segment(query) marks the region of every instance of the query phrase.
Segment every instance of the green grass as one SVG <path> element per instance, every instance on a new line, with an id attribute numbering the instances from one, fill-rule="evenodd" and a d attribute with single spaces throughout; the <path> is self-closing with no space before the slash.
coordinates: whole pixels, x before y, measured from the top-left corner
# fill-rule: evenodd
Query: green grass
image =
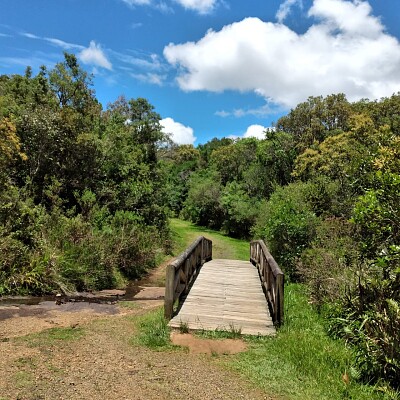
<path id="1" fill-rule="evenodd" d="M 397 395 L 386 388 L 362 384 L 357 381 L 357 372 L 353 366 L 354 355 L 351 349 L 342 341 L 332 339 L 326 333 L 323 320 L 310 305 L 308 298 L 302 285 L 290 284 L 285 286 L 285 322 L 275 337 L 243 337 L 249 345 L 249 350 L 224 360 L 224 365 L 237 371 L 262 389 L 269 395 L 281 397 L 290 400 L 341 400 L 345 399 L 360 400 L 379 400 L 400 399 Z M 203 235 L 213 241 L 213 258 L 223 258 L 249 260 L 249 242 L 232 239 L 212 230 L 196 226 L 188 222 L 172 218 L 171 227 L 175 241 L 175 251 L 179 254 L 199 236 Z M 163 348 L 169 345 L 169 337 L 166 333 L 161 311 L 148 315 L 140 330 L 147 345 L 161 341 Z M 216 332 L 200 332 L 202 336 L 219 339 L 226 337 L 232 337 L 232 332 Z M 342 381 L 345 374 L 349 377 L 349 384 Z M 163 336 L 162 341 L 157 335 Z"/>
<path id="2" fill-rule="evenodd" d="M 54 345 L 61 342 L 77 340 L 83 336 L 84 332 L 83 328 L 77 327 L 74 328 L 71 327 L 67 328 L 54 328 L 48 329 L 39 333 L 32 334 L 16 339 L 26 342 L 27 345 L 31 347 L 48 347 Z"/>
<path id="3" fill-rule="evenodd" d="M 133 301 L 119 301 L 118 304 L 121 307 L 133 310 L 137 310 L 141 308 L 141 306 L 137 303 Z"/>
<path id="4" fill-rule="evenodd" d="M 310 305 L 301 285 L 290 284 L 286 287 L 285 300 L 285 324 L 280 330 L 275 338 L 261 338 L 247 339 L 251 348 L 248 351 L 237 356 L 228 365 L 243 374 L 253 382 L 264 389 L 268 393 L 282 396 L 288 399 L 308 400 L 315 399 L 323 400 L 348 399 L 358 400 L 393 399 L 389 394 L 379 393 L 377 389 L 371 386 L 358 383 L 356 379 L 357 373 L 352 366 L 354 354 L 342 341 L 334 340 L 327 336 L 323 327 L 323 322 Z M 345 373 L 350 377 L 350 383 L 346 385 L 342 378 Z"/>
<path id="5" fill-rule="evenodd" d="M 150 312 L 142 316 L 135 318 L 136 324 L 138 328 L 138 333 L 133 338 L 133 344 L 139 344 L 154 350 L 169 350 L 175 347 L 171 344 L 170 337 L 170 329 L 167 324 L 169 324 L 164 317 L 164 308 L 160 308 Z"/>
<path id="6" fill-rule="evenodd" d="M 228 259 L 249 260 L 250 256 L 250 243 L 246 241 L 231 238 L 213 230 L 206 228 L 197 226 L 187 221 L 176 219 L 170 219 L 170 225 L 174 241 L 174 253 L 179 254 L 187 248 L 198 236 L 203 236 L 213 241 L 212 246 L 213 258 L 218 259 Z"/>

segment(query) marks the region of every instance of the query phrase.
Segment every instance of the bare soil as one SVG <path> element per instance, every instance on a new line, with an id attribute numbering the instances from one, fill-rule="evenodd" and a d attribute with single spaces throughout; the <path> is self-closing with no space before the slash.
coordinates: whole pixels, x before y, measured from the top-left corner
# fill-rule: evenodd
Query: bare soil
<path id="1" fill-rule="evenodd" d="M 52 304 L 32 306 L 0 306 L 0 400 L 97 399 L 158 399 L 191 399 L 195 400 L 214 399 L 273 399 L 254 387 L 237 374 L 224 368 L 222 361 L 232 353 L 244 350 L 245 344 L 239 340 L 223 341 L 199 339 L 189 335 L 174 334 L 174 341 L 185 347 L 181 350 L 157 352 L 137 345 L 132 340 L 136 333 L 135 318 L 151 309 L 162 305 L 162 287 L 148 287 L 138 294 L 135 301 L 123 307 L 119 304 L 70 303 L 58 305 Z M 55 327 L 69 327 L 78 334 L 71 340 L 52 340 L 36 343 L 30 334 L 42 332 Z"/>

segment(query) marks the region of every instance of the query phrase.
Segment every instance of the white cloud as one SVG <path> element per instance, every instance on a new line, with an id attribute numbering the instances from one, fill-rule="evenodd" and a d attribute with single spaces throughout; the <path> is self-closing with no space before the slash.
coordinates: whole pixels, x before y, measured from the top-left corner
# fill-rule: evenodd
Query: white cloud
<path id="1" fill-rule="evenodd" d="M 218 0 L 174 0 L 178 3 L 185 8 L 188 9 L 198 12 L 201 14 L 205 14 L 209 13 L 213 11 L 218 2 Z"/>
<path id="2" fill-rule="evenodd" d="M 121 61 L 131 66 L 140 68 L 148 70 L 159 70 L 163 69 L 168 65 L 161 63 L 159 56 L 155 54 L 135 56 L 110 50 L 110 53 Z"/>
<path id="3" fill-rule="evenodd" d="M 66 50 L 74 49 L 78 49 L 83 50 L 84 48 L 85 47 L 77 44 L 69 43 L 59 39 L 55 38 L 46 38 L 48 37 L 42 39 L 49 42 L 53 44 Z"/>
<path id="4" fill-rule="evenodd" d="M 137 74 L 132 73 L 131 76 L 136 79 L 142 82 L 147 83 L 154 84 L 160 86 L 162 86 L 167 76 L 153 73 Z"/>
<path id="5" fill-rule="evenodd" d="M 145 5 L 149 5 L 153 2 L 150 0 L 121 0 L 125 3 L 130 6 L 135 6 L 139 5 L 140 6 Z"/>
<path id="6" fill-rule="evenodd" d="M 104 53 L 100 46 L 93 41 L 91 41 L 89 47 L 82 50 L 79 54 L 79 58 L 83 63 L 88 64 L 99 66 L 107 69 L 112 71 L 112 65 Z"/>
<path id="7" fill-rule="evenodd" d="M 276 106 L 268 103 L 256 108 L 245 109 L 241 108 L 235 109 L 231 111 L 221 110 L 216 111 L 214 114 L 218 116 L 223 118 L 232 116 L 238 118 L 250 115 L 258 117 L 265 117 L 271 114 L 273 114 L 283 110 Z"/>
<path id="8" fill-rule="evenodd" d="M 243 136 L 245 138 L 253 137 L 259 139 L 265 139 L 265 132 L 267 129 L 267 128 L 261 125 L 252 125 L 250 126 L 249 126 Z"/>
<path id="9" fill-rule="evenodd" d="M 41 39 L 40 37 L 34 34 L 26 32 L 21 32 L 20 35 L 31 39 Z"/>
<path id="10" fill-rule="evenodd" d="M 232 113 L 230 112 L 228 112 L 224 110 L 219 110 L 215 112 L 215 115 L 223 118 L 231 116 Z"/>
<path id="11" fill-rule="evenodd" d="M 165 133 L 171 134 L 171 138 L 175 143 L 180 144 L 192 144 L 195 142 L 196 138 L 194 135 L 193 129 L 180 123 L 175 121 L 172 118 L 168 117 L 161 120 L 160 124 L 164 127 L 162 131 Z"/>
<path id="12" fill-rule="evenodd" d="M 215 92 L 230 90 L 246 92 L 252 91 L 264 97 L 267 102 L 292 107 L 312 95 L 325 95 L 341 92 L 345 93 L 351 101 L 365 97 L 372 99 L 388 96 L 400 90 L 400 45 L 397 39 L 387 33 L 379 18 L 375 17 L 368 2 L 357 0 L 352 1 L 340 0 L 315 0 L 309 11 L 309 17 L 315 19 L 314 23 L 304 34 L 299 34 L 282 24 L 264 22 L 257 18 L 247 18 L 239 22 L 228 25 L 218 32 L 209 30 L 204 37 L 197 42 L 189 42 L 182 44 L 170 44 L 164 48 L 164 55 L 169 63 L 178 68 L 177 82 L 182 90 L 188 91 L 205 90 Z"/>
<path id="13" fill-rule="evenodd" d="M 62 48 L 67 50 L 74 49 L 82 50 L 86 48 L 85 47 L 81 45 L 72 43 L 69 43 L 59 39 L 55 38 L 45 37 L 41 37 L 31 33 L 25 32 L 20 32 L 20 35 L 30 39 L 41 40 L 46 41 L 54 45 Z"/>
<path id="14" fill-rule="evenodd" d="M 208 14 L 214 10 L 218 3 L 222 2 L 224 5 L 223 0 L 174 0 L 174 2 L 180 5 L 186 9 L 194 11 L 200 14 Z M 140 6 L 150 6 L 164 13 L 173 13 L 174 11 L 165 1 L 153 0 L 121 0 L 126 4 L 131 7 Z"/>
<path id="15" fill-rule="evenodd" d="M 302 5 L 302 0 L 285 0 L 280 6 L 276 15 L 276 17 L 279 23 L 282 23 L 290 13 L 291 10 L 293 6 L 297 5 L 301 7 L 302 9 L 303 3 Z"/>

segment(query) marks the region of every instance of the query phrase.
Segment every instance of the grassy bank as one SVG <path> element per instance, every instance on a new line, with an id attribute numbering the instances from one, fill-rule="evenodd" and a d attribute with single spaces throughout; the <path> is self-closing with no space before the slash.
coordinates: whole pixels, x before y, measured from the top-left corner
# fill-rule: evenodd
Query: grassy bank
<path id="1" fill-rule="evenodd" d="M 309 304 L 304 289 L 301 285 L 290 284 L 285 287 L 285 324 L 279 331 L 275 338 L 249 339 L 250 345 L 250 350 L 238 356 L 233 360 L 228 361 L 228 365 L 243 374 L 267 392 L 297 400 L 320 399 L 332 400 L 339 399 L 394 399 L 399 397 L 382 387 L 375 387 L 357 382 L 357 371 L 353 368 L 354 354 L 342 341 L 334 340 L 327 335 L 324 329 L 322 320 Z"/>
<path id="2" fill-rule="evenodd" d="M 176 219 L 170 219 L 170 225 L 174 241 L 174 251 L 177 255 L 184 250 L 199 236 L 204 236 L 213 241 L 213 258 L 249 260 L 250 254 L 249 242 L 231 238 L 213 230 L 206 228 L 197 226 L 187 221 Z"/>
<path id="3" fill-rule="evenodd" d="M 310 305 L 303 285 L 288 284 L 285 289 L 285 323 L 274 338 L 247 338 L 249 345 L 249 351 L 224 361 L 229 368 L 235 369 L 258 386 L 264 389 L 266 393 L 294 400 L 321 399 L 331 400 L 340 399 L 398 399 L 395 393 L 391 393 L 384 387 L 375 387 L 357 382 L 357 372 L 353 367 L 354 353 L 342 341 L 334 340 L 326 334 L 321 318 Z M 197 227 L 187 222 L 174 219 L 171 223 L 173 234 L 176 240 L 177 249 L 183 249 L 201 234 L 213 240 L 213 258 L 249 259 L 249 242 L 232 239 L 211 230 Z"/>

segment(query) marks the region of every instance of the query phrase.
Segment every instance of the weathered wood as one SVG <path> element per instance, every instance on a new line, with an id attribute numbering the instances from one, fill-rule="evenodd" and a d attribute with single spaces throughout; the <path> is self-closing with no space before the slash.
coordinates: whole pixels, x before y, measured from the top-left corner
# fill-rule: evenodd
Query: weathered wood
<path id="1" fill-rule="evenodd" d="M 283 323 L 284 313 L 284 275 L 276 262 L 268 250 L 265 244 L 261 239 L 250 243 L 250 261 L 257 267 L 264 291 L 270 305 L 272 313 L 272 317 L 275 324 L 280 325 Z"/>
<path id="2" fill-rule="evenodd" d="M 166 271 L 166 284 L 164 306 L 164 314 L 166 319 L 171 319 L 174 311 L 174 305 L 178 300 L 178 306 L 184 295 L 188 293 L 190 286 L 196 278 L 199 271 L 204 262 L 211 260 L 212 256 L 212 242 L 202 236 L 197 239 L 182 253 L 175 259 L 175 261 L 168 265 Z"/>
<path id="3" fill-rule="evenodd" d="M 172 327 L 178 328 L 183 325 L 193 330 L 199 329 L 210 330 L 237 330 L 243 334 L 256 335 L 275 335 L 275 328 L 269 313 L 269 309 L 262 290 L 257 270 L 249 262 L 233 260 L 214 260 L 204 264 L 197 278 L 179 312 L 168 324 Z"/>

